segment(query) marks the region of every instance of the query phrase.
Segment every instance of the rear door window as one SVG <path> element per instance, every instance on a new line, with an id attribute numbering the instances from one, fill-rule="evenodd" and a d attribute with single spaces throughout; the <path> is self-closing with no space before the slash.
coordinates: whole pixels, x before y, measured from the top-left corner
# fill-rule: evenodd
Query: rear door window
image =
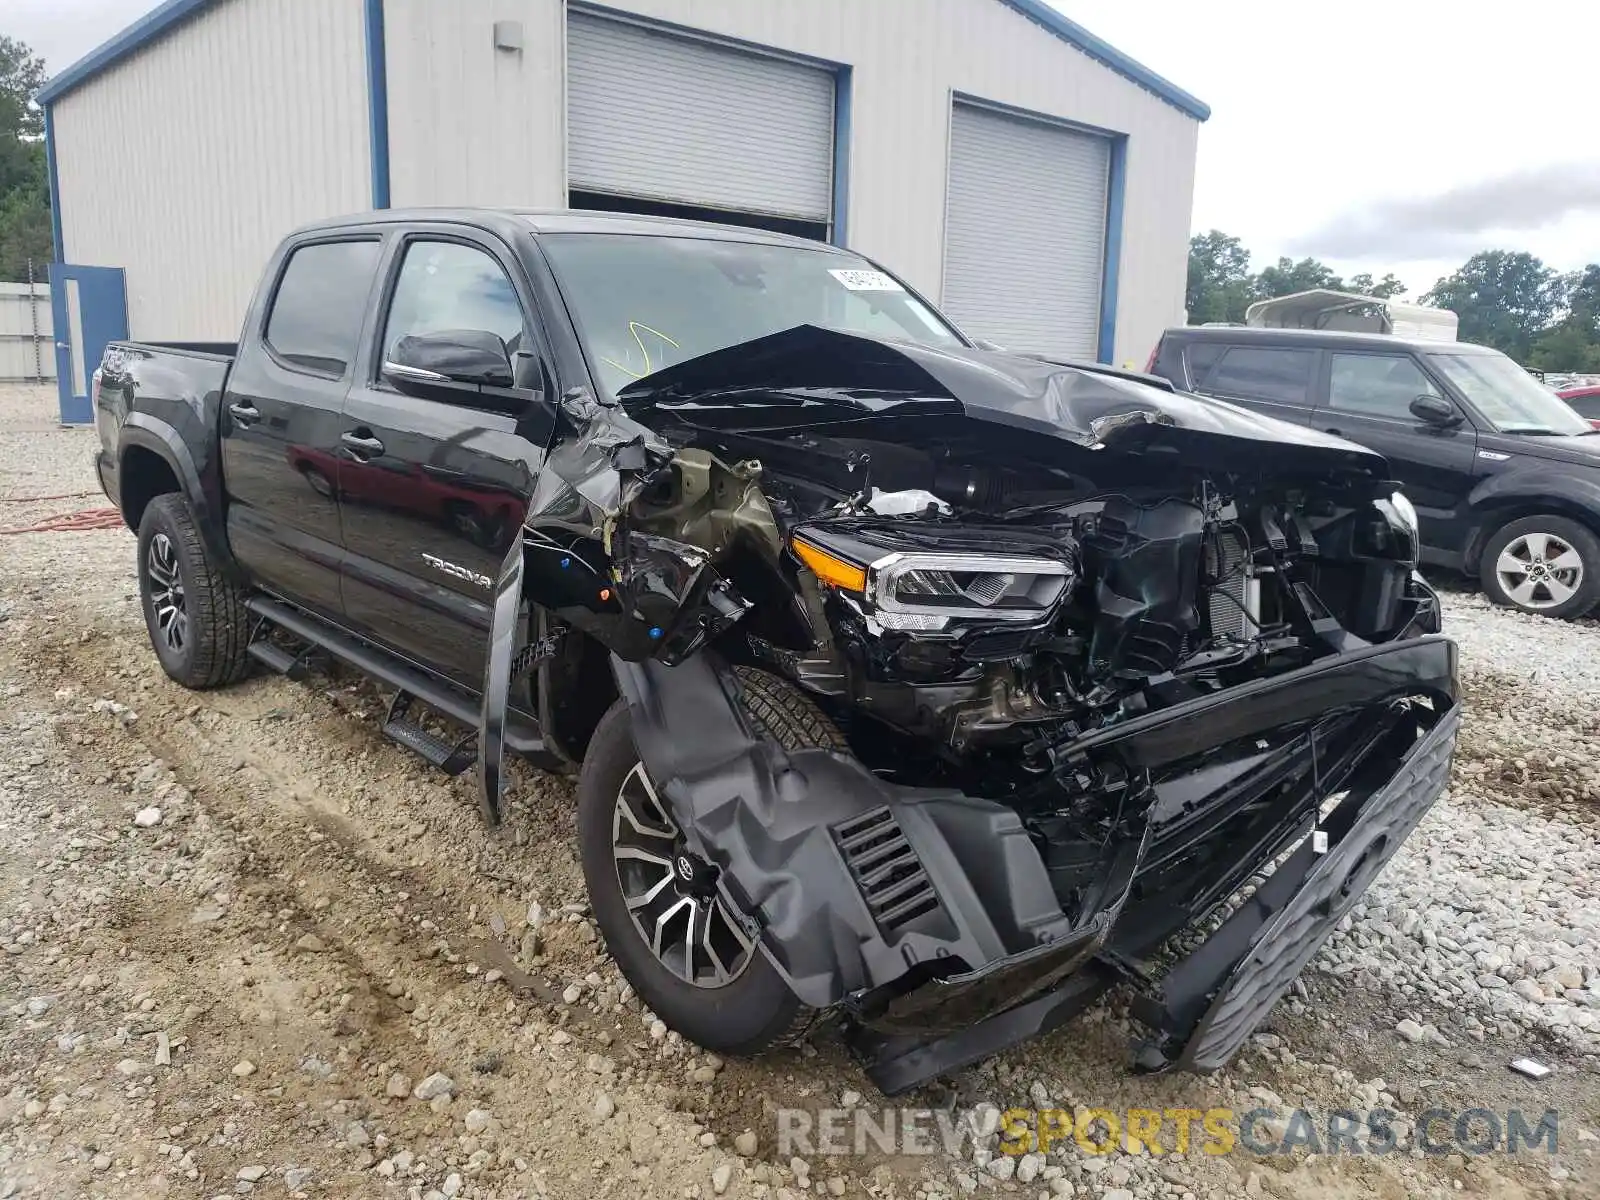
<path id="1" fill-rule="evenodd" d="M 1203 390 L 1225 396 L 1273 402 L 1302 407 L 1311 407 L 1311 383 L 1316 353 L 1310 350 L 1248 346 L 1231 346 L 1205 379 Z"/>
<path id="2" fill-rule="evenodd" d="M 1406 356 L 1389 354 L 1334 353 L 1331 358 L 1328 408 L 1336 410 L 1412 421 L 1409 409 L 1413 400 L 1424 395 L 1439 396 L 1439 391 L 1415 361 Z"/>
<path id="3" fill-rule="evenodd" d="M 1207 376 L 1220 358 L 1226 348 L 1224 344 L 1213 342 L 1200 342 L 1189 346 L 1185 352 L 1188 386 L 1194 390 L 1204 386 Z"/>
<path id="4" fill-rule="evenodd" d="M 381 249 L 380 240 L 372 238 L 312 243 L 293 250 L 282 273 L 266 323 L 264 341 L 282 363 L 298 369 L 335 378 L 343 378 L 354 358 Z"/>

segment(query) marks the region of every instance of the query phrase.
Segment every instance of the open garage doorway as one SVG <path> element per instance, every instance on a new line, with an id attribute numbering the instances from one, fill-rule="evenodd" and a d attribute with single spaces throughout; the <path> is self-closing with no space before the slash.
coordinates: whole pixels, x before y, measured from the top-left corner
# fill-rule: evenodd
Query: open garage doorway
<path id="1" fill-rule="evenodd" d="M 770 230 L 825 241 L 834 233 L 835 112 L 841 80 L 838 70 L 758 48 L 735 46 L 611 14 L 574 9 L 568 20 L 567 144 L 568 201 L 572 207 L 695 219 Z"/>
<path id="2" fill-rule="evenodd" d="M 603 193 L 573 190 L 569 194 L 568 201 L 571 208 L 671 217 L 762 229 L 822 241 L 829 240 L 830 230 L 827 223 L 802 219 L 631 197 L 607 195 Z"/>

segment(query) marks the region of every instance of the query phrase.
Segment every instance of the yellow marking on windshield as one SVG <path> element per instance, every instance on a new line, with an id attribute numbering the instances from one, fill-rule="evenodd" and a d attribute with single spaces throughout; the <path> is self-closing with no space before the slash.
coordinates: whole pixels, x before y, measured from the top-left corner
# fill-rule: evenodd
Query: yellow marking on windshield
<path id="1" fill-rule="evenodd" d="M 601 362 L 611 366 L 634 379 L 642 378 L 654 371 L 649 350 L 640 335 L 641 331 L 652 334 L 674 347 L 681 349 L 681 345 L 676 340 L 660 331 L 642 323 L 630 320 L 629 331 L 644 360 L 644 368 L 641 372 L 609 358 L 602 358 Z"/>

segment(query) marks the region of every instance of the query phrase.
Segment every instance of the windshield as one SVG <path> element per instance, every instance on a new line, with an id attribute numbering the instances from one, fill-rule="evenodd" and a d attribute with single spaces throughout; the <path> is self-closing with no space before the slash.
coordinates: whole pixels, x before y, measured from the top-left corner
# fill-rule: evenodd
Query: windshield
<path id="1" fill-rule="evenodd" d="M 867 261 L 829 250 L 683 237 L 598 234 L 550 234 L 541 239 L 600 388 L 609 395 L 645 375 L 719 349 L 806 324 L 872 337 L 948 347 L 962 344 L 958 336 L 936 313 Z"/>
<path id="2" fill-rule="evenodd" d="M 1498 353 L 1478 354 L 1435 354 L 1429 356 L 1429 363 L 1442 373 L 1500 432 L 1548 435 L 1579 435 L 1593 432 L 1591 426 L 1565 403 L 1510 359 Z"/>

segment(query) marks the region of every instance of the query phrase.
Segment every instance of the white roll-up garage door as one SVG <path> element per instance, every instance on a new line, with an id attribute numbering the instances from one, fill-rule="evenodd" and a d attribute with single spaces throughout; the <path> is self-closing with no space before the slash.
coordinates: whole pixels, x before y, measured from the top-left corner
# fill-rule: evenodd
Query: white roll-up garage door
<path id="1" fill-rule="evenodd" d="M 823 69 L 572 10 L 568 24 L 568 104 L 569 188 L 577 190 L 827 222 L 831 216 L 835 75 Z"/>
<path id="2" fill-rule="evenodd" d="M 942 306 L 966 332 L 1016 350 L 1092 359 L 1097 353 L 1106 228 L 1110 142 L 1105 138 L 964 103 L 955 103 L 952 114 Z"/>

